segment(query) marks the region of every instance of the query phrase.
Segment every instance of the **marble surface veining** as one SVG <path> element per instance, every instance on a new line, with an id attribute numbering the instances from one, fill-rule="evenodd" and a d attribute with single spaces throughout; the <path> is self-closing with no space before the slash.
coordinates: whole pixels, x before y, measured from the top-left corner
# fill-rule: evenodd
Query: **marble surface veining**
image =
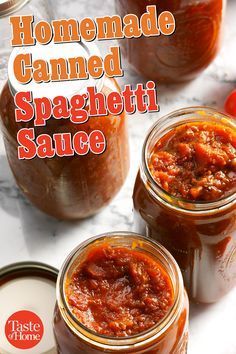
<path id="1" fill-rule="evenodd" d="M 223 45 L 220 53 L 208 69 L 194 81 L 185 85 L 163 86 L 158 87 L 159 104 L 161 108 L 159 113 L 142 115 L 136 114 L 129 117 L 129 123 L 131 154 L 131 167 L 129 175 L 123 188 L 109 206 L 100 213 L 89 219 L 71 223 L 54 220 L 34 208 L 21 194 L 16 186 L 8 165 L 2 140 L 0 139 L 0 245 L 0 266 L 18 261 L 31 260 L 46 262 L 59 268 L 69 252 L 83 240 L 93 235 L 105 232 L 120 230 L 132 230 L 133 219 L 132 210 L 132 190 L 140 159 L 143 140 L 148 129 L 159 117 L 174 110 L 188 106 L 205 105 L 217 108 L 222 110 L 225 97 L 236 85 L 236 24 L 235 20 L 236 10 L 236 1 L 230 0 L 226 10 L 226 20 Z M 192 306 L 191 311 L 190 339 L 189 354 L 236 354 L 236 339 L 235 335 L 236 321 L 236 288 L 217 304 L 209 306 Z M 52 2 L 58 18 L 71 17 L 80 19 L 86 16 L 101 16 L 115 13 L 113 0 L 58 0 Z M 119 80 L 120 84 L 140 82 L 140 78 L 135 74 L 126 69 L 124 78 Z M 105 41 L 98 44 L 104 54 L 112 42 Z M 125 62 L 122 67 L 126 68 Z"/>

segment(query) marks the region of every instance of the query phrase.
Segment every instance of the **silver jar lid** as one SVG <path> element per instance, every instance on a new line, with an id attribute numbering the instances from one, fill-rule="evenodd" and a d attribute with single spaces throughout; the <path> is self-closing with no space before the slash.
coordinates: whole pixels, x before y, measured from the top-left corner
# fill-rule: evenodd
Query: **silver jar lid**
<path id="1" fill-rule="evenodd" d="M 52 59 L 57 59 L 62 57 L 66 59 L 70 57 L 82 57 L 88 60 L 92 55 L 101 56 L 99 49 L 94 43 L 78 42 L 54 44 L 53 42 L 46 45 L 37 44 L 33 46 L 18 47 L 14 48 L 10 56 L 8 64 L 8 79 L 10 88 L 13 95 L 17 92 L 24 91 L 32 91 L 34 99 L 35 98 L 47 97 L 51 99 L 57 96 L 64 96 L 69 99 L 74 95 L 79 94 L 81 95 L 86 93 L 87 87 L 95 86 L 99 92 L 103 86 L 104 74 L 101 78 L 97 79 L 90 77 L 86 80 L 82 79 L 59 81 L 53 81 L 37 83 L 33 80 L 26 84 L 20 83 L 16 78 L 14 72 L 14 62 L 16 57 L 21 54 L 30 54 L 32 58 L 32 62 L 39 59 L 45 60 L 47 63 Z"/>
<path id="2" fill-rule="evenodd" d="M 31 0 L 0 0 L 0 17 L 3 17 L 9 15 L 13 13 L 23 6 L 28 2 Z"/>
<path id="3" fill-rule="evenodd" d="M 25 354 L 56 354 L 56 351 L 52 325 L 54 308 L 56 301 L 56 283 L 58 272 L 55 268 L 45 264 L 36 262 L 22 262 L 9 265 L 0 269 L 0 315 L 1 319 L 0 326 L 0 354 L 15 354 L 22 350 L 14 346 L 9 339 L 5 331 L 5 326 L 9 321 L 10 317 L 20 312 L 30 312 L 38 316 L 42 322 L 44 330 L 41 340 L 32 347 L 24 348 Z"/>

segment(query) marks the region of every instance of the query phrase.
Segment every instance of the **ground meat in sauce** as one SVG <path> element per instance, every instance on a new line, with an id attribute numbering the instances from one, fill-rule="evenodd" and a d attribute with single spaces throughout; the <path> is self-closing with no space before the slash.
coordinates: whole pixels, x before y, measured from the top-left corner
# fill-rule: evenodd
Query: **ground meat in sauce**
<path id="1" fill-rule="evenodd" d="M 142 252 L 120 247 L 113 247 L 105 244 L 94 248 L 89 252 L 82 264 L 75 270 L 71 278 L 67 280 L 66 289 L 66 297 L 70 308 L 79 321 L 88 328 L 100 334 L 115 337 L 124 337 L 138 334 L 149 329 L 162 320 L 169 311 L 173 304 L 173 290 L 170 278 L 158 262 L 154 259 Z"/>
<path id="2" fill-rule="evenodd" d="M 199 122 L 184 124 L 174 129 L 162 137 L 156 144 L 153 149 L 149 163 L 149 170 L 154 179 L 159 185 L 173 196 L 176 197 L 194 201 L 214 201 L 228 195 L 236 189 L 236 131 L 219 124 Z"/>

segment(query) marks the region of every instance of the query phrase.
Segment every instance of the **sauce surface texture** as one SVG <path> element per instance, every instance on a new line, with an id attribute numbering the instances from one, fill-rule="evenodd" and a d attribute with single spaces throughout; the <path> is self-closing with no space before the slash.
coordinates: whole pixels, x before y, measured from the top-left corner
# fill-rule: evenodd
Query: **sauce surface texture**
<path id="1" fill-rule="evenodd" d="M 151 154 L 149 165 L 150 172 L 156 183 L 173 196 L 192 201 L 214 201 L 226 196 L 235 190 L 236 186 L 236 132 L 232 129 L 219 124 L 204 122 L 192 122 L 177 127 L 162 137 L 155 145 Z"/>
<path id="2" fill-rule="evenodd" d="M 103 335 L 114 337 L 125 337 L 141 333 L 149 329 L 161 321 L 167 314 L 173 305 L 174 299 L 172 283 L 169 276 L 158 262 L 143 252 L 121 247 L 112 247 L 107 244 L 94 247 L 86 256 L 86 258 L 75 270 L 70 279 L 68 278 L 65 286 L 66 298 L 69 306 L 76 318 L 89 329 Z"/>

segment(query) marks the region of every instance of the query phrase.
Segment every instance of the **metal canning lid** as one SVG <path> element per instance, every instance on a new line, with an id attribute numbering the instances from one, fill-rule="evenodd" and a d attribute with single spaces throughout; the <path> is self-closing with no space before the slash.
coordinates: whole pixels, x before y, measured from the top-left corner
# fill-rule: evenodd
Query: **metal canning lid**
<path id="1" fill-rule="evenodd" d="M 9 15 L 13 13 L 23 6 L 28 2 L 31 0 L 0 0 L 0 17 L 3 17 Z"/>
<path id="2" fill-rule="evenodd" d="M 55 268 L 49 265 L 42 263 L 38 262 L 34 262 L 28 261 L 29 262 L 24 262 L 14 263 L 4 267 L 0 269 L 0 287 L 4 281 L 4 279 L 9 277 L 11 274 L 14 278 L 20 276 L 25 275 L 26 272 L 33 272 L 42 276 L 42 274 L 47 275 L 53 280 L 57 280 L 58 273 L 59 271 Z"/>
<path id="3" fill-rule="evenodd" d="M 17 354 L 22 348 L 26 354 L 56 354 L 55 342 L 53 332 L 53 315 L 56 302 L 56 283 L 58 274 L 58 270 L 46 264 L 35 262 L 22 262 L 9 265 L 0 269 L 0 354 Z M 21 323 L 17 321 L 20 311 L 37 317 L 42 324 L 41 328 L 43 328 L 40 339 L 32 344 L 31 339 L 34 334 L 15 331 L 16 327 L 13 328 L 12 315 L 16 323 Z M 28 325 L 28 316 L 24 320 Z M 23 335 L 29 336 L 23 339 Z M 12 342 L 12 338 L 18 341 Z M 11 326 L 11 330 L 9 333 L 9 326 Z M 22 344 L 26 345 L 23 349 Z"/>
<path id="4" fill-rule="evenodd" d="M 89 42 L 82 42 L 64 43 L 56 44 L 52 42 L 46 45 L 37 44 L 33 46 L 29 46 L 14 48 L 10 56 L 8 64 L 8 79 L 10 88 L 13 95 L 17 92 L 24 91 L 32 91 L 34 99 L 35 98 L 47 97 L 51 99 L 57 96 L 64 96 L 69 99 L 73 96 L 79 94 L 86 94 L 88 86 L 95 86 L 99 92 L 102 89 L 104 76 L 98 79 L 96 79 L 90 76 L 88 79 L 81 79 L 58 81 L 53 81 L 37 83 L 33 80 L 26 84 L 19 83 L 14 74 L 14 62 L 16 57 L 21 54 L 30 54 L 32 58 L 32 63 L 36 60 L 40 59 L 48 63 L 53 59 L 63 58 L 64 59 L 82 57 L 87 60 L 92 56 L 97 56 L 101 57 L 101 53 L 95 43 Z"/>

